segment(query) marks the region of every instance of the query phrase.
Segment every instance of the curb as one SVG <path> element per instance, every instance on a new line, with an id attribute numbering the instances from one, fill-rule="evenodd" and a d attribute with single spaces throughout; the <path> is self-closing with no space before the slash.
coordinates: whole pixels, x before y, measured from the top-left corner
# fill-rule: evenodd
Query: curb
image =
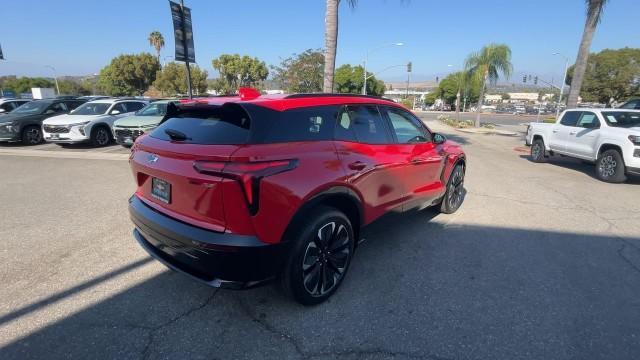
<path id="1" fill-rule="evenodd" d="M 513 136 L 518 136 L 519 134 L 515 132 L 503 130 L 489 129 L 479 129 L 459 128 L 455 128 L 455 130 L 466 133 L 476 134 L 491 135 Z"/>

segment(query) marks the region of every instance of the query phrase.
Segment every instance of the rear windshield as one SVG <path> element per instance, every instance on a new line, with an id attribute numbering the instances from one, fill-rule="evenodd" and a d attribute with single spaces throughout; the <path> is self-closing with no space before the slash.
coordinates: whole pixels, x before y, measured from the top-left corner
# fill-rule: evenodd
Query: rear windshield
<path id="1" fill-rule="evenodd" d="M 213 105 L 187 105 L 177 108 L 171 104 L 167 110 L 167 119 L 149 135 L 155 138 L 168 141 L 174 140 L 168 133 L 174 133 L 184 134 L 185 139 L 178 140 L 183 143 L 210 145 L 216 144 L 225 145 L 233 145 L 246 144 L 248 140 L 251 122 L 247 113 L 237 104 L 229 103 L 221 106 Z"/>
<path id="2" fill-rule="evenodd" d="M 620 111 L 610 111 L 604 112 L 603 110 L 602 114 L 608 125 L 614 127 L 640 127 L 640 112 Z"/>

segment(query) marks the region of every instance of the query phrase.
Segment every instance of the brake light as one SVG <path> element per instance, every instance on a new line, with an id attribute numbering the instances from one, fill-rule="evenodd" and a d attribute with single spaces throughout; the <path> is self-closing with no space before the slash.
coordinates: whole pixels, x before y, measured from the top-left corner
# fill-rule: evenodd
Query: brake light
<path id="1" fill-rule="evenodd" d="M 261 161 L 259 162 L 222 162 L 200 161 L 194 162 L 194 169 L 200 173 L 218 176 L 225 178 L 229 178 L 238 181 L 242 188 L 251 213 L 256 214 L 258 209 L 259 189 L 260 180 L 265 177 L 270 176 L 291 170 L 297 167 L 298 160 L 293 159 L 291 160 Z"/>

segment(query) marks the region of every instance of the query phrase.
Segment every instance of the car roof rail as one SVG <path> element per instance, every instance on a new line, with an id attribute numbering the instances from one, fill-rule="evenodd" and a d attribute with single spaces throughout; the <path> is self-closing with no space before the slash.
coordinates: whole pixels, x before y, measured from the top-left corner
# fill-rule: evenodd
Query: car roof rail
<path id="1" fill-rule="evenodd" d="M 387 98 L 378 96 L 346 93 L 300 93 L 298 94 L 293 94 L 285 96 L 284 99 L 310 98 L 317 97 L 345 97 L 362 98 L 366 98 L 395 102 L 391 99 Z"/>

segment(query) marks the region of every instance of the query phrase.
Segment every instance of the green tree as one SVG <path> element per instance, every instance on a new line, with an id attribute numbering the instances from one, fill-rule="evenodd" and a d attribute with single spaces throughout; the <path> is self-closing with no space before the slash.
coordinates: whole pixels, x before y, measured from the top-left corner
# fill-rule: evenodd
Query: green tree
<path id="1" fill-rule="evenodd" d="M 234 93 L 240 87 L 256 87 L 268 77 L 269 72 L 265 63 L 257 58 L 252 58 L 248 56 L 241 56 L 237 54 L 224 54 L 212 61 L 213 68 L 219 72 L 220 76 L 213 84 L 215 90 L 228 94 Z"/>
<path id="2" fill-rule="evenodd" d="M 363 74 L 364 70 L 362 66 L 353 66 L 346 64 L 338 68 L 335 73 L 335 87 L 337 93 L 347 93 L 360 94 L 363 86 Z M 367 94 L 378 96 L 382 96 L 384 93 L 386 88 L 384 82 L 375 78 L 370 72 L 367 72 L 368 77 L 371 74 L 371 76 L 367 81 Z"/>
<path id="3" fill-rule="evenodd" d="M 322 91 L 323 81 L 324 55 L 320 49 L 309 49 L 300 54 L 295 54 L 291 57 L 284 59 L 279 66 L 271 66 L 274 80 L 281 84 L 282 88 L 288 92 L 293 93 L 310 93 Z"/>
<path id="4" fill-rule="evenodd" d="M 480 82 L 480 91 L 478 101 L 477 112 L 475 124 L 476 128 L 480 126 L 480 113 L 483 103 L 484 94 L 486 87 L 488 81 L 492 86 L 496 84 L 499 78 L 501 72 L 506 78 L 510 77 L 513 67 L 511 63 L 511 50 L 507 45 L 501 44 L 490 44 L 485 46 L 478 52 L 470 54 L 466 60 L 465 64 L 465 68 L 468 73 L 468 77 Z"/>
<path id="5" fill-rule="evenodd" d="M 585 0 L 587 11 L 587 16 L 580 44 L 575 66 L 573 70 L 573 79 L 568 98 L 567 105 L 568 108 L 576 107 L 579 95 L 580 95 L 585 73 L 587 69 L 587 65 L 591 43 L 597 26 L 600 21 L 604 7 L 608 0 Z"/>
<path id="6" fill-rule="evenodd" d="M 510 100 L 511 98 L 511 96 L 507 93 L 503 93 L 501 94 L 501 98 L 504 102 L 506 100 Z"/>
<path id="7" fill-rule="evenodd" d="M 55 86 L 54 82 L 50 79 L 38 77 L 23 77 L 7 76 L 9 77 L 4 77 L 0 87 L 11 90 L 17 94 L 24 93 L 30 93 L 32 88 L 54 88 Z"/>
<path id="8" fill-rule="evenodd" d="M 581 89 L 580 96 L 587 102 L 593 102 L 608 103 L 611 97 L 620 102 L 640 95 L 640 49 L 636 48 L 623 48 L 615 50 L 606 49 L 598 53 L 592 54 L 589 57 Z M 572 73 L 575 66 L 574 64 L 569 70 L 566 83 L 573 88 L 573 77 Z"/>
<path id="9" fill-rule="evenodd" d="M 440 98 L 440 90 L 441 89 L 437 88 L 435 90 L 430 92 L 425 96 L 424 101 L 425 105 L 430 106 L 434 104 L 436 100 Z"/>
<path id="10" fill-rule="evenodd" d="M 78 81 L 67 79 L 60 79 L 59 82 L 60 93 L 68 95 L 80 95 L 78 96 L 90 95 L 92 92 L 92 88 L 86 87 L 84 83 L 80 81 Z"/>
<path id="11" fill-rule="evenodd" d="M 152 32 L 151 32 L 148 38 L 149 44 L 155 48 L 157 55 L 157 59 L 159 63 L 161 62 L 160 55 L 161 49 L 165 46 L 165 42 L 162 34 L 158 31 L 154 31 Z"/>
<path id="12" fill-rule="evenodd" d="M 186 94 L 188 90 L 187 85 L 187 76 L 186 67 L 184 64 L 175 62 L 170 62 L 157 72 L 156 79 L 153 84 L 154 87 L 165 95 L 177 95 Z M 193 92 L 197 95 L 206 93 L 207 88 L 207 80 L 208 74 L 206 70 L 199 68 L 196 64 L 191 64 L 191 75 Z"/>
<path id="13" fill-rule="evenodd" d="M 110 64 L 102 69 L 100 73 L 98 84 L 100 88 L 106 95 L 117 96 L 123 96 L 142 95 L 155 80 L 157 71 L 160 69 L 160 64 L 156 57 L 148 53 L 143 53 L 136 55 L 121 55 L 113 59 Z"/>

